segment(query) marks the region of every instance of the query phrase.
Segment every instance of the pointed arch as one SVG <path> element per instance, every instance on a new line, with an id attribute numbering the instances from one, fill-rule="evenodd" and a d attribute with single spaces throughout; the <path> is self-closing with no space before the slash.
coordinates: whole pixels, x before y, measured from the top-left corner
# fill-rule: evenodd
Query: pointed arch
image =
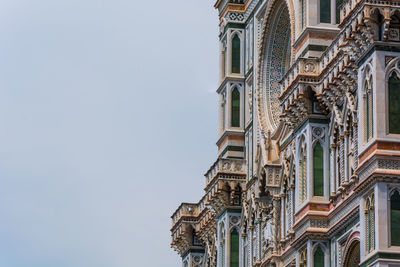
<path id="1" fill-rule="evenodd" d="M 235 228 L 233 228 L 230 234 L 230 266 L 233 267 L 239 267 L 239 233 L 237 229 Z"/>
<path id="2" fill-rule="evenodd" d="M 398 190 L 393 190 L 390 195 L 390 245 L 393 246 L 400 246 L 400 194 Z"/>
<path id="3" fill-rule="evenodd" d="M 318 245 L 314 252 L 313 259 L 314 263 L 314 267 L 324 267 L 325 257 L 324 252 L 320 245 Z"/>
<path id="4" fill-rule="evenodd" d="M 241 71 L 241 41 L 239 36 L 238 33 L 234 33 L 234 34 L 232 38 L 231 61 L 231 72 L 239 74 Z"/>
<path id="5" fill-rule="evenodd" d="M 318 141 L 315 145 L 313 149 L 313 195 L 316 196 L 324 196 L 324 151 L 322 146 L 320 142 Z"/>
<path id="6" fill-rule="evenodd" d="M 389 133 L 396 134 L 400 134 L 400 76 L 396 71 L 392 71 L 390 75 L 389 74 L 388 85 L 388 113 L 389 129 Z"/>
<path id="7" fill-rule="evenodd" d="M 354 238 L 347 243 L 345 251 L 344 260 L 344 265 L 342 266 L 351 267 L 358 267 L 360 262 L 360 242 L 358 238 Z"/>
<path id="8" fill-rule="evenodd" d="M 231 102 L 231 126 L 234 127 L 240 127 L 240 93 L 238 88 L 236 87 L 234 87 L 233 91 L 232 89 Z"/>

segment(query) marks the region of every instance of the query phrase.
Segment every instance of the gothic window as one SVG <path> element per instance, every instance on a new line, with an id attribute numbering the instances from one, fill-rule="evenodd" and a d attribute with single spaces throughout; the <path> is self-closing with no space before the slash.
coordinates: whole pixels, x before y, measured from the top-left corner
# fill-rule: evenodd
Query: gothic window
<path id="1" fill-rule="evenodd" d="M 324 155 L 323 148 L 319 142 L 315 145 L 313 153 L 313 186 L 314 196 L 324 196 L 324 167 L 323 169 L 324 161 Z"/>
<path id="2" fill-rule="evenodd" d="M 240 73 L 240 39 L 238 35 L 236 33 L 232 39 L 232 63 L 231 67 L 232 69 L 232 73 Z"/>
<path id="3" fill-rule="evenodd" d="M 373 105 L 372 78 L 368 68 L 366 78 L 364 85 L 364 132 L 365 142 L 368 142 L 373 136 Z"/>
<path id="4" fill-rule="evenodd" d="M 321 247 L 319 246 L 318 246 L 314 253 L 313 259 L 314 261 L 314 267 L 324 267 L 324 253 Z"/>
<path id="5" fill-rule="evenodd" d="M 343 2 L 343 0 L 336 0 L 336 24 L 339 24 L 340 22 L 340 8 Z"/>
<path id="6" fill-rule="evenodd" d="M 300 26 L 301 24 L 301 29 L 303 29 L 305 25 L 305 0 L 300 0 L 300 5 L 301 15 L 300 17 L 301 21 Z"/>
<path id="7" fill-rule="evenodd" d="M 393 72 L 390 76 L 388 83 L 388 87 L 389 93 L 388 91 L 389 111 L 389 133 L 398 134 L 400 134 L 400 80 L 396 72 Z"/>
<path id="8" fill-rule="evenodd" d="M 240 93 L 238 89 L 236 88 L 232 91 L 231 104 L 231 126 L 234 127 L 240 127 Z"/>
<path id="9" fill-rule="evenodd" d="M 390 212 L 391 219 L 390 217 L 391 241 L 391 245 L 394 246 L 400 246 L 400 196 L 399 191 L 395 190 L 392 194 L 390 198 Z"/>
<path id="10" fill-rule="evenodd" d="M 239 267 L 239 235 L 236 229 L 233 229 L 231 233 L 230 240 L 230 266 L 233 267 Z"/>
<path id="11" fill-rule="evenodd" d="M 331 23 L 331 4 L 330 0 L 320 0 L 320 10 L 319 8 L 320 14 L 320 23 Z"/>
<path id="12" fill-rule="evenodd" d="M 371 196 L 367 198 L 365 208 L 365 215 L 366 235 L 366 252 L 368 253 L 375 249 L 375 245 L 375 237 L 374 239 L 375 231 L 374 232 L 375 225 L 374 204 L 374 195 L 372 194 Z"/>
<path id="13" fill-rule="evenodd" d="M 301 204 L 306 200 L 307 196 L 307 152 L 306 145 L 304 139 L 301 145 L 299 164 L 299 203 Z"/>

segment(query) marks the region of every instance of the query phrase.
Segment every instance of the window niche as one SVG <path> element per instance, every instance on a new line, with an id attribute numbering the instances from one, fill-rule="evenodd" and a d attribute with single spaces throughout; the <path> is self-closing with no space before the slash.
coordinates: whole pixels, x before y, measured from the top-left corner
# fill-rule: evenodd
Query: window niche
<path id="1" fill-rule="evenodd" d="M 230 266 L 233 267 L 239 267 L 239 234 L 235 227 L 231 232 L 230 237 Z"/>
<path id="2" fill-rule="evenodd" d="M 299 0 L 300 10 L 300 30 L 303 30 L 305 28 L 306 22 L 306 0 Z"/>
<path id="3" fill-rule="evenodd" d="M 400 81 L 398 73 L 394 70 L 389 77 L 388 82 L 388 117 L 389 129 L 389 133 L 394 134 L 400 134 Z"/>
<path id="4" fill-rule="evenodd" d="M 235 33 L 232 39 L 231 48 L 231 72 L 234 73 L 238 74 L 242 71 L 240 69 L 241 61 L 241 42 L 240 38 L 237 33 Z"/>
<path id="5" fill-rule="evenodd" d="M 318 141 L 314 147 L 313 152 L 313 190 L 314 196 L 324 196 L 324 153 L 323 148 L 319 141 Z"/>
<path id="6" fill-rule="evenodd" d="M 231 126 L 234 127 L 240 127 L 240 93 L 237 87 L 236 87 L 232 90 L 231 101 Z"/>
<path id="7" fill-rule="evenodd" d="M 319 7 L 320 23 L 331 23 L 331 0 L 320 0 Z"/>
<path id="8" fill-rule="evenodd" d="M 337 0 L 335 1 L 336 7 L 336 24 L 339 24 L 340 22 L 340 8 L 343 2 L 343 0 Z"/>
<path id="9" fill-rule="evenodd" d="M 324 267 L 324 263 L 325 257 L 324 252 L 319 244 L 318 246 L 314 253 L 313 258 L 314 263 L 314 267 Z"/>
<path id="10" fill-rule="evenodd" d="M 390 245 L 393 246 L 400 246 L 400 195 L 398 190 L 393 190 L 390 196 Z"/>
<path id="11" fill-rule="evenodd" d="M 326 136 L 325 132 L 326 128 L 322 126 L 312 126 L 312 138 L 313 142 L 312 157 L 312 169 L 313 171 L 312 176 L 313 192 L 313 196 L 320 197 L 325 197 L 325 183 L 329 182 L 325 180 L 325 160 L 326 154 L 325 156 L 326 148 Z"/>

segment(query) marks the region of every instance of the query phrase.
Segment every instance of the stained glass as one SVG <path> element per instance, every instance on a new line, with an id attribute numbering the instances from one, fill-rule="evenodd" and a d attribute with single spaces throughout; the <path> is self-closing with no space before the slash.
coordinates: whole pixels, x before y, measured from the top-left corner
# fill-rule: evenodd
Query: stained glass
<path id="1" fill-rule="evenodd" d="M 398 246 L 400 246 L 400 195 L 398 191 L 397 191 L 391 196 L 390 200 L 391 208 L 391 245 Z"/>
<path id="2" fill-rule="evenodd" d="M 324 194 L 324 176 L 323 171 L 324 173 L 323 166 L 324 162 L 323 153 L 323 149 L 320 143 L 317 143 L 315 147 L 314 146 L 313 161 L 313 168 L 314 188 L 313 186 L 314 192 L 314 196 L 323 196 Z"/>
<path id="3" fill-rule="evenodd" d="M 234 229 L 231 233 L 230 255 L 230 266 L 233 267 L 239 267 L 239 236 L 238 232 Z"/>
<path id="4" fill-rule="evenodd" d="M 336 24 L 339 24 L 340 22 L 340 7 L 343 2 L 343 0 L 336 0 Z"/>
<path id="5" fill-rule="evenodd" d="M 320 22 L 323 23 L 331 23 L 331 5 L 330 0 L 320 0 Z"/>
<path id="6" fill-rule="evenodd" d="M 236 33 L 232 40 L 232 73 L 240 73 L 240 39 Z"/>
<path id="7" fill-rule="evenodd" d="M 240 94 L 238 89 L 236 88 L 232 91 L 231 110 L 231 126 L 234 127 L 240 127 Z"/>
<path id="8" fill-rule="evenodd" d="M 324 267 L 324 253 L 321 248 L 322 247 L 318 247 L 314 254 L 314 267 Z"/>
<path id="9" fill-rule="evenodd" d="M 393 72 L 389 79 L 389 129 L 389 133 L 400 134 L 400 80 L 395 72 Z"/>

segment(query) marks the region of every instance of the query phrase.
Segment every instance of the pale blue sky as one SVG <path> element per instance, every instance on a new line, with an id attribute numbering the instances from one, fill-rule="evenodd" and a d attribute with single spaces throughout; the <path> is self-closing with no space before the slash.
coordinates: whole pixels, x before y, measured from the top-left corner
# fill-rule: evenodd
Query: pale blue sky
<path id="1" fill-rule="evenodd" d="M 0 267 L 169 267 L 180 266 L 180 260 L 170 247 L 170 216 L 181 201 L 197 201 L 201 197 L 204 180 L 203 175 L 216 158 L 217 122 L 218 51 L 218 21 L 213 1 L 193 0 L 158 0 L 152 1 L 118 0 L 0 0 Z"/>

